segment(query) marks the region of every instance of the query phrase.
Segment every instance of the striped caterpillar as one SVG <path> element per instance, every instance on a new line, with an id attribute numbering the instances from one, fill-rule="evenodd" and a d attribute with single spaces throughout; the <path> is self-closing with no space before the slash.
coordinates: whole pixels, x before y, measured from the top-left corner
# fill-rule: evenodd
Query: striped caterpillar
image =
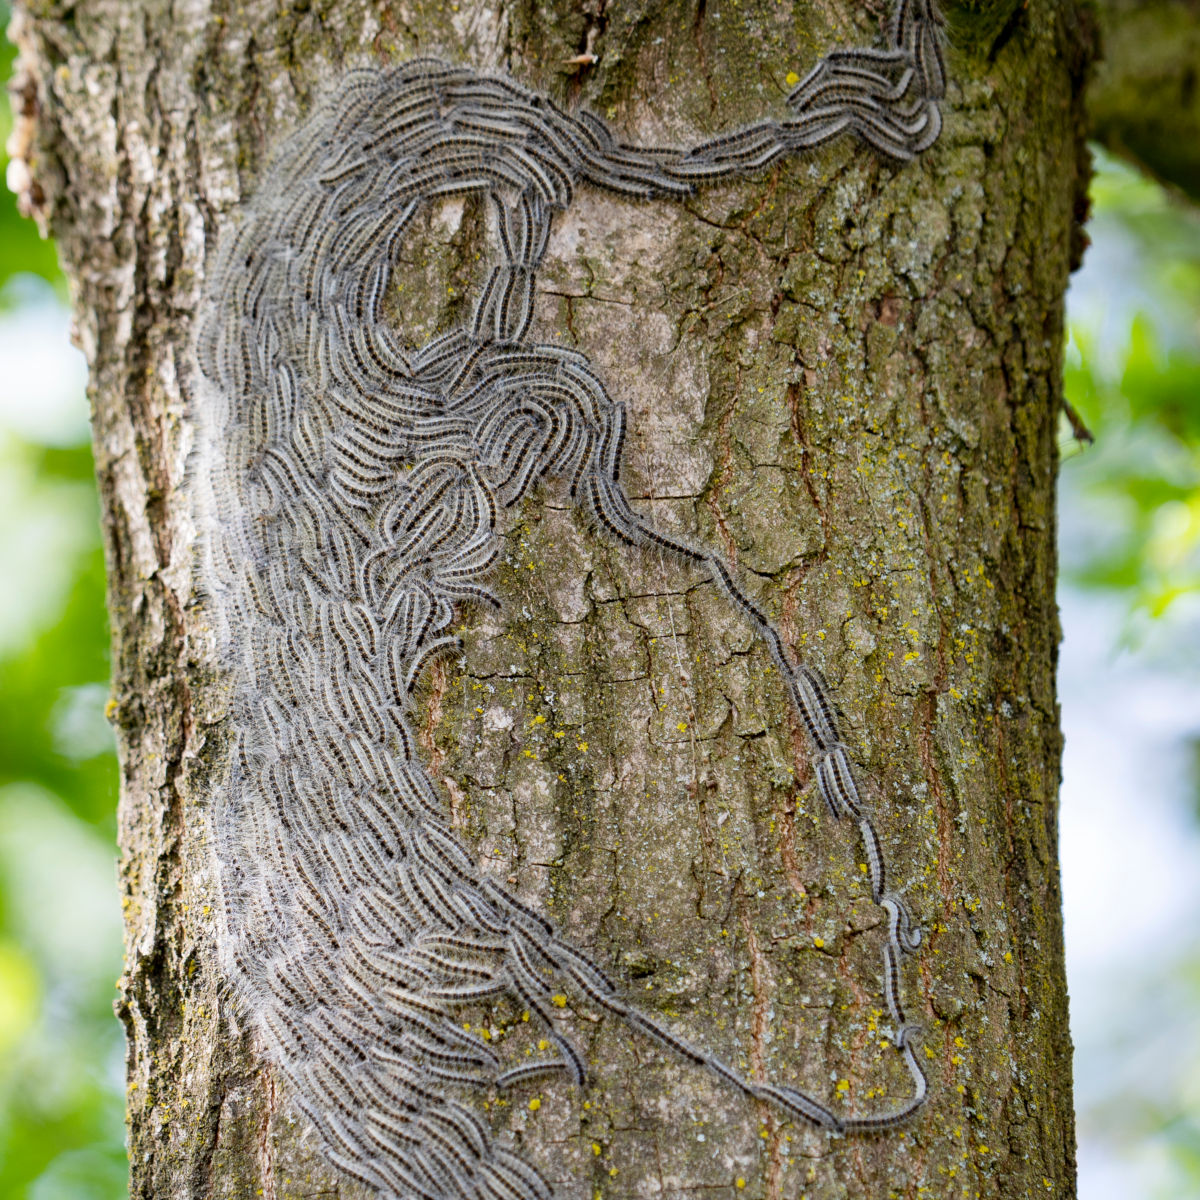
<path id="1" fill-rule="evenodd" d="M 937 140 L 944 84 L 939 15 L 932 0 L 898 0 L 882 48 L 831 52 L 787 97 L 787 112 L 681 150 L 624 145 L 590 113 L 571 114 L 509 79 L 430 59 L 351 73 L 282 148 L 237 229 L 220 244 L 197 332 L 199 446 L 196 465 L 200 566 L 230 699 L 231 753 L 211 814 L 221 900 L 220 954 L 234 993 L 335 1166 L 386 1196 L 440 1200 L 543 1200 L 552 1190 L 532 1164 L 499 1144 L 461 1099 L 463 1088 L 503 1088 L 550 1071 L 582 1084 L 586 1065 L 554 1019 L 551 996 L 564 989 L 787 1118 L 828 1131 L 863 1134 L 894 1129 L 922 1107 L 927 1090 L 901 1000 L 900 961 L 921 943 L 900 896 L 889 889 L 880 838 L 857 788 L 831 696 L 818 673 L 792 660 L 778 632 L 715 552 L 657 531 L 629 505 L 620 482 L 625 416 L 582 353 L 528 340 L 536 280 L 553 220 L 581 185 L 648 200 L 685 197 L 704 184 L 741 177 L 850 132 L 892 160 L 907 161 Z M 499 604 L 485 584 L 497 556 L 499 510 L 519 503 L 545 475 L 565 478 L 572 496 L 610 537 L 696 564 L 764 639 L 811 741 L 819 789 L 833 817 L 854 820 L 864 842 L 873 897 L 886 916 L 882 992 L 914 1090 L 907 1102 L 881 1114 L 843 1117 L 793 1086 L 749 1078 L 636 1008 L 592 959 L 556 934 L 554 926 L 480 871 L 450 828 L 446 806 L 418 756 L 409 694 L 430 657 L 449 644 L 456 604 Z M 460 194 L 489 198 L 501 248 L 468 324 L 412 349 L 383 318 L 384 299 L 404 236 L 423 205 Z M 455 1019 L 462 1006 L 505 995 L 543 1028 L 552 1057 L 512 1067 Z"/>

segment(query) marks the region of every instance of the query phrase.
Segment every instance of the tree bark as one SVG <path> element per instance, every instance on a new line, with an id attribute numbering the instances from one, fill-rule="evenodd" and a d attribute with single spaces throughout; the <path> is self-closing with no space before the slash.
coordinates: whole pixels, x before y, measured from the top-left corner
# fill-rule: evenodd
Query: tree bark
<path id="1" fill-rule="evenodd" d="M 850 140 L 680 204 L 640 204 L 586 191 L 557 223 L 542 284 L 537 336 L 585 350 L 630 411 L 627 490 L 657 522 L 723 548 L 797 653 L 820 667 L 835 688 L 897 883 L 929 936 L 906 974 L 910 1008 L 922 1023 L 932 1099 L 911 1127 L 885 1137 L 838 1139 L 790 1125 L 611 1023 L 574 1022 L 597 1068 L 585 1094 L 555 1082 L 488 1110 L 566 1197 L 1071 1197 L 1075 1192 L 1070 1060 L 1056 840 L 1059 760 L 1054 498 L 1065 284 L 1076 255 L 1087 171 L 1081 98 L 1092 34 L 1072 2 L 978 0 L 953 9 L 945 133 L 920 163 L 898 170 Z M 360 1195 L 326 1164 L 228 1000 L 215 954 L 215 901 L 205 822 L 225 716 L 204 607 L 194 588 L 188 464 L 194 429 L 185 388 L 190 328 L 215 240 L 254 189 L 280 139 L 343 70 L 428 54 L 499 69 L 567 104 L 586 104 L 636 142 L 678 144 L 780 110 L 786 77 L 835 45 L 870 43 L 881 6 L 745 0 L 483 2 L 27 0 L 16 21 L 23 201 L 55 234 L 74 292 L 77 338 L 87 355 L 110 576 L 116 722 L 122 754 L 121 863 L 128 950 L 117 1009 L 127 1029 L 131 1195 L 145 1198 Z M 856 835 L 823 812 L 803 738 L 764 650 L 715 591 L 680 565 L 608 545 L 552 487 L 514 515 L 496 585 L 506 604 L 500 618 L 467 617 L 463 665 L 436 666 L 422 698 L 422 738 L 460 838 L 653 1009 L 743 1069 L 867 1111 L 903 1097 L 880 1046 L 879 928 Z M 462 319 L 480 282 L 481 226 L 473 204 L 448 203 L 430 213 L 395 301 L 410 344 Z M 587 49 L 596 67 L 566 64 Z"/>

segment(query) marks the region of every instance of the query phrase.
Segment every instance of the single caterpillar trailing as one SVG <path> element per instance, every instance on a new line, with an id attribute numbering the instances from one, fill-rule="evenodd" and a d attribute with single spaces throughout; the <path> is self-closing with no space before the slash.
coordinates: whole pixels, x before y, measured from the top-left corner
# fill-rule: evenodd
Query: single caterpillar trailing
<path id="1" fill-rule="evenodd" d="M 231 755 L 211 813 L 222 907 L 220 950 L 235 994 L 335 1166 L 386 1196 L 432 1200 L 544 1200 L 552 1190 L 532 1164 L 497 1143 L 461 1099 L 464 1088 L 504 1087 L 551 1070 L 582 1084 L 586 1065 L 554 1020 L 551 996 L 564 989 L 791 1119 L 831 1131 L 863 1134 L 891 1129 L 920 1109 L 927 1091 L 900 996 L 900 960 L 921 942 L 902 901 L 888 886 L 880 838 L 857 788 L 829 691 L 817 673 L 793 662 L 777 631 L 716 553 L 655 531 L 628 503 L 620 482 L 625 416 L 582 353 L 528 340 L 536 280 L 554 216 L 586 185 L 648 200 L 686 197 L 702 184 L 744 176 L 851 132 L 892 160 L 910 160 L 937 139 L 945 81 L 934 0 L 898 0 L 882 47 L 829 53 L 787 98 L 787 112 L 682 150 L 624 145 L 590 113 L 571 114 L 509 79 L 426 58 L 392 70 L 352 72 L 287 143 L 216 257 L 197 331 L 197 515 L 202 534 L 200 571 L 230 692 Z M 660 549 L 700 567 L 764 638 L 811 740 L 819 787 L 832 815 L 858 823 L 875 901 L 887 914 L 882 993 L 914 1086 L 910 1100 L 882 1114 L 844 1118 L 791 1085 L 750 1079 L 633 1006 L 601 968 L 507 890 L 483 876 L 450 827 L 446 805 L 419 758 L 409 695 L 425 662 L 447 644 L 457 603 L 498 603 L 485 585 L 498 552 L 499 511 L 522 500 L 544 476 L 565 477 L 572 495 L 614 539 Z M 383 319 L 383 302 L 406 233 L 423 205 L 463 193 L 489 198 L 501 249 L 467 325 L 413 348 Z M 506 995 L 543 1025 L 553 1056 L 509 1068 L 455 1016 L 463 1005 Z"/>

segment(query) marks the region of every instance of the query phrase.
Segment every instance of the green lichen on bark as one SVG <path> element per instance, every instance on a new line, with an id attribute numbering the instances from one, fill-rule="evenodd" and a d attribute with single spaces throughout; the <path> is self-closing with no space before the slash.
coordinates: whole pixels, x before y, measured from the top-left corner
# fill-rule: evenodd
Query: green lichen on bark
<path id="1" fill-rule="evenodd" d="M 926 1112 L 902 1135 L 842 1142 L 793 1127 L 568 1000 L 562 1012 L 596 1071 L 583 1094 L 559 1083 L 489 1099 L 485 1118 L 513 1135 L 566 1196 L 1069 1197 L 1074 1191 L 1070 1080 L 1056 857 L 1057 726 L 1053 492 L 1065 277 L 1075 251 L 1085 31 L 1072 4 L 957 6 L 945 135 L 923 161 L 899 171 L 850 142 L 678 205 L 642 205 L 582 191 L 556 228 L 543 277 L 537 336 L 585 351 L 631 414 L 625 483 L 640 509 L 723 550 L 793 645 L 835 684 L 893 871 L 930 936 L 905 975 L 934 1091 Z M 788 83 L 827 47 L 869 39 L 873 13 L 831 1 L 715 0 L 699 3 L 216 3 L 179 15 L 167 4 L 44 4 L 24 34 L 41 89 L 39 165 L 91 358 L 98 466 L 106 507 L 124 779 L 122 829 L 128 953 L 121 1010 L 128 1033 L 134 1196 L 303 1196 L 335 1186 L 224 994 L 216 961 L 205 807 L 224 752 L 223 697 L 193 587 L 186 492 L 188 329 L 215 234 L 233 221 L 281 136 L 344 67 L 431 52 L 505 70 L 566 102 L 586 102 L 633 140 L 683 142 L 780 108 Z M 906 1079 L 883 1047 L 877 925 L 852 831 L 832 827 L 815 793 L 805 744 L 762 648 L 709 586 L 680 565 L 606 544 L 553 486 L 514 516 L 496 579 L 503 615 L 463 614 L 464 660 L 436 664 L 422 690 L 423 738 L 461 834 L 485 863 L 601 960 L 648 1006 L 741 1068 L 796 1082 L 843 1107 L 876 1110 L 906 1094 Z M 461 318 L 478 278 L 479 222 L 470 204 L 430 213 L 391 304 L 434 328 Z M 503 1006 L 464 1015 L 497 1040 L 528 1037 L 521 1014 Z M 596 66 L 565 63 L 588 49 Z"/>

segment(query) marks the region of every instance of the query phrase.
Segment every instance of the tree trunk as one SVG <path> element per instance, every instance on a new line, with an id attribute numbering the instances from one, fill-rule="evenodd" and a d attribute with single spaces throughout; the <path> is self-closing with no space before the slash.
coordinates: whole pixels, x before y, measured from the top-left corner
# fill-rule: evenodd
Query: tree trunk
<path id="1" fill-rule="evenodd" d="M 593 1064 L 586 1090 L 551 1080 L 478 1103 L 478 1112 L 568 1198 L 715 1195 L 773 1197 L 1071 1197 L 1075 1190 L 1070 1058 L 1057 856 L 1058 721 L 1054 495 L 1066 277 L 1077 255 L 1086 170 L 1080 103 L 1091 35 L 1071 2 L 979 0 L 952 9 L 945 132 L 919 162 L 898 169 L 850 138 L 681 202 L 638 203 L 583 188 L 555 225 L 536 311 L 536 338 L 582 349 L 630 411 L 624 485 L 639 511 L 721 550 L 794 650 L 832 683 L 893 873 L 927 938 L 904 972 L 931 1090 L 929 1104 L 899 1133 L 843 1138 L 801 1127 L 573 1000 L 564 1017 Z M 216 951 L 217 905 L 207 826 L 228 724 L 207 610 L 193 583 L 191 328 L 218 235 L 234 223 L 284 135 L 346 69 L 429 54 L 507 73 L 568 106 L 586 105 L 637 144 L 681 144 L 780 111 L 787 77 L 833 47 L 875 41 L 881 5 L 743 0 L 427 4 L 370 0 L 168 4 L 112 0 L 28 0 L 16 21 L 23 201 L 53 231 L 73 286 L 77 337 L 88 357 L 114 628 L 114 717 L 122 749 L 121 862 L 127 953 L 118 1010 L 127 1030 L 132 1196 L 144 1197 L 360 1195 L 325 1159 L 229 996 Z M 465 613 L 463 661 L 435 665 L 420 696 L 420 738 L 460 838 L 484 865 L 605 967 L 642 1006 L 751 1076 L 796 1084 L 841 1111 L 875 1111 L 904 1099 L 905 1078 L 881 1052 L 880 927 L 856 830 L 824 812 L 805 739 L 761 642 L 692 568 L 600 538 L 556 486 L 514 510 L 495 586 L 505 605 L 498 618 Z M 409 344 L 466 318 L 488 255 L 475 202 L 449 201 L 424 216 L 394 301 Z"/>

